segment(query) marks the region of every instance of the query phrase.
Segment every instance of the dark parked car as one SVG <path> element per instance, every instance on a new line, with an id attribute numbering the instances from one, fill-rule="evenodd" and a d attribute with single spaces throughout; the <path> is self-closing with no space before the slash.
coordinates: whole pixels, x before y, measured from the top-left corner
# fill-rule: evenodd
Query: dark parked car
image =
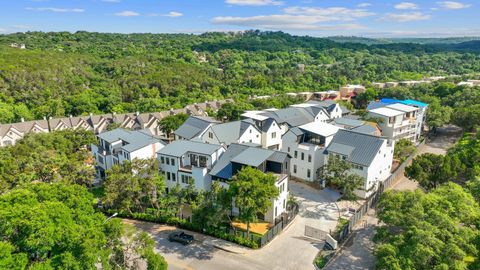
<path id="1" fill-rule="evenodd" d="M 168 238 L 170 242 L 175 242 L 173 241 L 180 243 L 184 245 L 187 245 L 191 243 L 194 239 L 193 235 L 187 234 L 185 232 L 181 231 L 177 231 L 170 234 Z"/>

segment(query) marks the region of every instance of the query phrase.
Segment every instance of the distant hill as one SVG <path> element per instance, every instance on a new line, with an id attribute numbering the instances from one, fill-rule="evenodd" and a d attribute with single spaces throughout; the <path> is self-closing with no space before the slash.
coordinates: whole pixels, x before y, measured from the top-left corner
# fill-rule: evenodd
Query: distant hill
<path id="1" fill-rule="evenodd" d="M 480 37 L 459 37 L 437 38 L 372 38 L 352 36 L 334 36 L 326 38 L 333 41 L 341 43 L 357 43 L 369 45 L 387 44 L 398 43 L 403 43 L 426 44 L 457 44 L 472 41 L 476 41 L 480 40 Z"/>

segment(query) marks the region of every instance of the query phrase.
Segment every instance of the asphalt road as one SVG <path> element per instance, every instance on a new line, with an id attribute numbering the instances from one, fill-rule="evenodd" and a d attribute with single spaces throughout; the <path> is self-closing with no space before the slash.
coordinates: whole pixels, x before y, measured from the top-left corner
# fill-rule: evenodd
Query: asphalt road
<path id="1" fill-rule="evenodd" d="M 215 240 L 220 247 L 224 244 L 232 245 L 200 234 L 195 234 L 196 241 L 190 245 L 184 246 L 178 243 L 172 243 L 168 241 L 168 234 L 175 230 L 175 227 L 143 222 L 134 224 L 139 228 L 151 234 L 156 242 L 156 250 L 165 257 L 169 265 L 169 269 L 222 270 L 256 270 L 275 269 L 282 270 L 302 270 L 315 269 L 312 262 L 319 250 L 323 248 L 323 242 L 308 238 L 304 236 L 305 225 L 314 226 L 323 230 L 333 230 L 337 223 L 338 209 L 335 203 L 338 194 L 328 190 L 319 191 L 305 185 L 291 182 L 290 192 L 296 196 L 300 206 L 300 213 L 285 230 L 266 246 L 258 250 L 252 250 L 239 247 L 233 248 L 240 253 L 234 253 L 222 250 L 210 244 Z"/>

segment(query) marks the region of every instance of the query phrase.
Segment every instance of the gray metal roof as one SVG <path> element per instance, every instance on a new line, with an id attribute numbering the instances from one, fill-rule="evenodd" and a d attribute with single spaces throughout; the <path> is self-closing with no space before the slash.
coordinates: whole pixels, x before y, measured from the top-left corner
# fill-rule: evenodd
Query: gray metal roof
<path id="1" fill-rule="evenodd" d="M 99 138 L 111 143 L 115 142 L 120 140 L 126 143 L 126 144 L 122 146 L 122 149 L 128 152 L 132 152 L 152 144 L 158 143 L 165 144 L 165 143 L 158 139 L 152 136 L 147 130 L 137 131 L 132 131 L 119 128 L 113 130 L 102 133 L 98 135 Z"/>
<path id="2" fill-rule="evenodd" d="M 339 130 L 334 136 L 331 142 L 325 151 L 326 153 L 333 152 L 345 155 L 345 154 L 351 150 L 350 154 L 347 155 L 347 161 L 365 166 L 370 166 L 370 165 L 380 149 L 385 140 L 380 137 L 356 132 L 349 130 Z"/>
<path id="3" fill-rule="evenodd" d="M 286 123 L 293 127 L 302 125 L 313 121 L 313 116 L 302 108 L 294 107 L 287 108 L 273 111 L 268 111 L 260 114 L 273 118 L 278 123 Z"/>
<path id="4" fill-rule="evenodd" d="M 215 165 L 210 172 L 210 175 L 225 179 L 231 179 L 233 175 L 232 172 L 232 162 L 250 166 L 257 167 L 266 161 L 270 161 L 280 163 L 284 163 L 285 159 L 289 157 L 287 153 L 283 152 L 266 149 L 258 147 L 253 147 L 242 144 L 237 144 L 235 143 L 230 145 L 225 153 L 223 153 Z"/>
<path id="5" fill-rule="evenodd" d="M 204 142 L 199 142 L 184 140 L 177 140 L 167 145 L 158 151 L 156 152 L 159 154 L 180 157 L 184 154 L 188 152 L 193 152 L 201 154 L 210 155 L 221 148 L 224 148 L 220 145 L 203 143 Z"/>
<path id="6" fill-rule="evenodd" d="M 375 135 L 375 134 L 377 130 L 376 128 L 370 125 L 366 124 L 350 129 L 353 131 L 357 132 L 371 135 Z"/>
<path id="7" fill-rule="evenodd" d="M 248 147 L 250 148 L 246 149 L 241 153 L 235 157 L 231 160 L 233 162 L 251 166 L 256 167 L 257 167 L 267 160 L 274 152 L 274 151 L 266 149 L 260 148 Z"/>
<path id="8" fill-rule="evenodd" d="M 368 111 L 379 108 L 384 107 L 385 107 L 390 104 L 374 101 L 372 101 L 368 104 L 367 108 L 367 112 Z"/>
<path id="9" fill-rule="evenodd" d="M 360 120 L 356 120 L 348 118 L 345 118 L 341 117 L 343 118 L 338 118 L 334 119 L 335 124 L 344 126 L 353 127 L 358 127 L 364 124 L 365 122 Z"/>
<path id="10" fill-rule="evenodd" d="M 192 116 L 190 116 L 178 129 L 174 131 L 174 134 L 186 139 L 191 139 L 195 137 L 204 131 L 213 123 L 218 123 L 218 122 L 211 118 Z"/>
<path id="11" fill-rule="evenodd" d="M 251 123 L 246 121 L 241 120 L 239 121 L 235 121 L 216 125 L 212 126 L 212 129 L 220 142 L 220 143 L 224 143 L 227 145 L 237 142 L 240 136 L 243 135 L 246 130 L 251 126 L 252 126 L 256 129 L 255 125 Z"/>
<path id="12" fill-rule="evenodd" d="M 267 161 L 278 162 L 276 163 L 281 163 L 283 164 L 288 157 L 288 153 L 279 151 L 272 151 L 274 152 L 267 160 Z"/>
<path id="13" fill-rule="evenodd" d="M 210 172 L 210 175 L 225 179 L 230 179 L 232 176 L 232 167 L 231 160 L 241 153 L 246 149 L 250 147 L 249 146 L 237 144 L 231 144 L 226 151 L 222 154 L 217 162 L 213 167 Z"/>

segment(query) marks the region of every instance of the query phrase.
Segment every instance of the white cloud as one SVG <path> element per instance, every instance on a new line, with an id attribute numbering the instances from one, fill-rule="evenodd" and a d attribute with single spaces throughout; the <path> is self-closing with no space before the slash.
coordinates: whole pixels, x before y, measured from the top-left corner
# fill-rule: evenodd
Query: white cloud
<path id="1" fill-rule="evenodd" d="M 225 0 L 225 3 L 233 5 L 248 6 L 257 6 L 276 5 L 282 5 L 285 3 L 281 1 L 271 0 Z"/>
<path id="2" fill-rule="evenodd" d="M 178 12 L 174 11 L 173 11 L 169 12 L 170 13 L 164 15 L 164 16 L 171 17 L 179 17 L 183 16 L 183 13 Z"/>
<path id="3" fill-rule="evenodd" d="M 363 26 L 356 24 L 325 25 L 319 25 L 316 23 L 331 21 L 327 18 L 301 15 L 292 15 L 285 14 L 281 15 L 266 15 L 247 17 L 216 17 L 212 19 L 211 23 L 218 24 L 231 25 L 252 27 L 273 30 L 305 30 L 309 31 L 316 30 L 314 31 L 323 30 L 343 30 L 362 29 Z"/>
<path id="4" fill-rule="evenodd" d="M 8 31 L 6 29 L 2 28 L 0 28 L 0 33 L 5 33 Z"/>
<path id="5" fill-rule="evenodd" d="M 412 12 L 408 13 L 388 13 L 381 19 L 402 22 L 407 22 L 414 21 L 427 20 L 431 18 L 431 15 L 420 12 Z"/>
<path id="6" fill-rule="evenodd" d="M 358 23 L 354 23 L 357 19 L 374 15 L 375 14 L 364 9 L 352 9 L 341 7 L 320 8 L 318 7 L 298 7 L 294 6 L 284 8 L 282 14 L 262 15 L 242 17 L 238 16 L 223 16 L 215 17 L 210 21 L 214 24 L 232 25 L 249 27 L 261 29 L 276 30 L 302 30 L 309 31 L 332 30 L 344 30 L 363 29 L 364 27 Z M 333 24 L 325 25 L 324 22 L 353 22 L 351 23 Z"/>
<path id="7" fill-rule="evenodd" d="M 296 15 L 311 16 L 322 20 L 329 21 L 349 21 L 358 18 L 367 17 L 375 14 L 367 11 L 363 9 L 350 9 L 342 7 L 319 8 L 315 7 L 289 7 L 284 9 L 285 14 Z"/>
<path id="8" fill-rule="evenodd" d="M 370 3 L 361 3 L 357 5 L 357 7 L 362 8 L 364 8 L 372 6 L 372 4 Z"/>
<path id="9" fill-rule="evenodd" d="M 126 17 L 130 17 L 139 16 L 140 14 L 134 11 L 130 11 L 126 10 L 127 11 L 124 11 L 120 12 L 114 14 L 117 16 Z"/>
<path id="10" fill-rule="evenodd" d="M 459 2 L 451 1 L 443 1 L 441 2 L 437 2 L 442 8 L 447 9 L 462 9 L 467 8 L 471 6 L 471 4 L 467 4 Z"/>
<path id="11" fill-rule="evenodd" d="M 402 2 L 400 3 L 399 3 L 394 6 L 396 10 L 397 9 L 402 10 L 413 9 L 417 9 L 419 8 L 417 4 L 410 2 Z"/>
<path id="12" fill-rule="evenodd" d="M 39 11 L 46 11 L 60 13 L 81 13 L 85 11 L 85 9 L 79 8 L 65 8 L 47 7 L 41 7 L 35 8 L 31 7 L 27 7 L 26 10 Z"/>

